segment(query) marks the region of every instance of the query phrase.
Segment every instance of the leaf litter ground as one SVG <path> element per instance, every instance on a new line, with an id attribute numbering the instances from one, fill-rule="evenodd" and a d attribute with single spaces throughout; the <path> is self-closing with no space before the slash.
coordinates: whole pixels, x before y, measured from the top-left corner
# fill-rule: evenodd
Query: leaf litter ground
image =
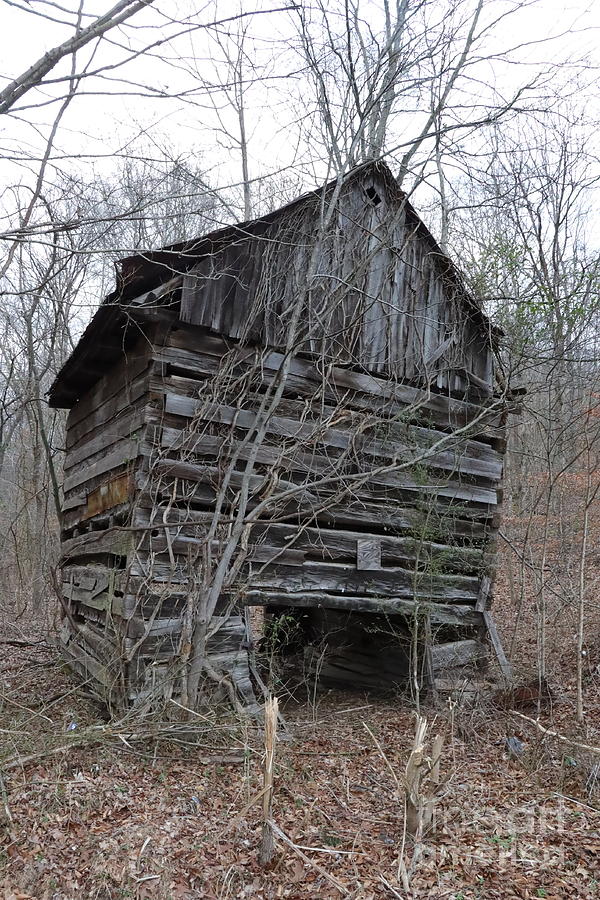
<path id="1" fill-rule="evenodd" d="M 68 674 L 48 649 L 9 650 L 1 665 L 4 698 L 2 728 L 4 786 L 1 857 L 3 891 L 6 900 L 82 898 L 328 898 L 342 895 L 291 848 L 278 843 L 273 865 L 266 871 L 258 866 L 261 802 L 250 803 L 261 791 L 261 738 L 259 729 L 212 727 L 171 740 L 104 731 L 97 707 L 80 696 Z M 412 896 L 427 898 L 600 897 L 600 803 L 589 782 L 595 762 L 577 751 L 544 737 L 492 697 L 473 707 L 428 709 L 433 729 L 446 734 L 442 770 L 447 782 L 436 812 L 436 832 L 427 838 L 411 881 Z M 406 698 L 381 699 L 343 692 L 323 692 L 314 706 L 306 702 L 288 702 L 285 713 L 294 737 L 278 744 L 274 812 L 276 822 L 308 858 L 337 878 L 353 898 L 408 897 L 397 877 L 404 811 L 389 772 L 363 724 L 367 722 L 394 770 L 402 775 L 414 730 L 414 714 Z M 567 698 L 541 720 L 581 740 L 582 732 L 573 731 L 571 705 Z M 508 760 L 502 739 L 508 734 L 518 734 L 527 745 L 522 759 Z M 598 729 L 588 725 L 584 738 L 594 744 Z M 412 849 L 408 843 L 405 856 L 409 865 Z"/>
<path id="2" fill-rule="evenodd" d="M 199 722 L 193 730 L 159 731 L 152 723 L 107 725 L 98 706 L 85 698 L 48 643 L 25 646 L 0 645 L 0 896 L 7 900 L 112 900 L 119 897 L 140 900 L 259 898 L 326 898 L 343 896 L 320 872 L 325 869 L 356 900 L 391 897 L 509 900 L 516 898 L 600 898 L 600 756 L 576 744 L 600 746 L 600 607 L 590 590 L 586 617 L 585 725 L 575 725 L 574 638 L 577 612 L 564 547 L 557 525 L 546 547 L 548 676 L 553 698 L 539 710 L 539 722 L 568 739 L 562 742 L 535 729 L 536 703 L 518 711 L 496 684 L 488 684 L 476 704 L 443 702 L 424 710 L 430 721 L 430 734 L 445 734 L 442 764 L 443 791 L 436 808 L 435 832 L 426 837 L 411 875 L 410 894 L 397 877 L 402 845 L 404 810 L 388 766 L 402 777 L 414 735 L 414 709 L 408 697 L 380 698 L 347 692 L 321 691 L 314 702 L 281 698 L 293 739 L 278 743 L 273 815 L 276 823 L 305 857 L 280 840 L 270 869 L 259 867 L 262 731 L 233 722 Z M 536 672 L 536 600 L 540 587 L 532 570 L 506 544 L 495 592 L 494 613 L 504 644 L 518 663 L 517 677 L 526 683 Z M 587 584 L 597 585 L 600 512 L 596 511 Z M 523 741 L 524 753 L 514 760 L 507 756 L 505 740 L 509 735 Z M 519 521 L 505 520 L 515 548 L 523 545 Z M 542 552 L 529 537 L 528 558 L 534 561 Z M 408 840 L 403 858 L 410 869 L 414 849 Z M 364 723 L 380 744 L 388 764 L 383 760 Z M 578 540 L 575 516 L 570 539 Z"/>

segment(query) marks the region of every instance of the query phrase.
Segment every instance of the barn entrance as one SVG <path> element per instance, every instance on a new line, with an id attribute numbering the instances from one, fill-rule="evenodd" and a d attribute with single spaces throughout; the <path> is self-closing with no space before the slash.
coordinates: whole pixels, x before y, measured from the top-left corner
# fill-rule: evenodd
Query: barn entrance
<path id="1" fill-rule="evenodd" d="M 411 658 L 415 659 L 419 675 L 423 669 L 424 655 L 418 644 L 414 656 L 411 629 L 404 617 L 316 608 L 267 608 L 262 616 L 260 610 L 250 615 L 259 661 L 268 674 L 273 672 L 295 684 L 304 681 L 312 686 L 316 684 L 326 688 L 347 688 L 385 693 L 408 690 L 411 668 Z"/>

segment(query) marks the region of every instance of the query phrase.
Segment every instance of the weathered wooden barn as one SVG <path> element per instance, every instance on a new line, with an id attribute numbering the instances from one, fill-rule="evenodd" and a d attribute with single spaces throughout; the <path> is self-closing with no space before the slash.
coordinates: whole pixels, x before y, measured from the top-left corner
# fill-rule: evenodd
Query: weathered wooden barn
<path id="1" fill-rule="evenodd" d="M 63 648 L 70 663 L 100 696 L 119 706 L 173 696 L 186 705 L 199 702 L 207 685 L 216 685 L 252 705 L 246 608 L 261 605 L 282 632 L 294 623 L 295 639 L 319 646 L 317 667 L 322 677 L 363 686 L 433 680 L 484 656 L 503 464 L 506 405 L 494 385 L 494 330 L 384 164 L 371 163 L 257 220 L 221 229 L 196 240 L 127 258 L 119 264 L 116 290 L 105 299 L 50 390 L 50 405 L 68 409 L 62 522 Z"/>

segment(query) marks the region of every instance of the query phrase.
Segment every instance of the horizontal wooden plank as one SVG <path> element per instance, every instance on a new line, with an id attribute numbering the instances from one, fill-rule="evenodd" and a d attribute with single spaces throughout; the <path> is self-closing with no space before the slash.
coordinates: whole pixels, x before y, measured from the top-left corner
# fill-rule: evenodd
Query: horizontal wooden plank
<path id="1" fill-rule="evenodd" d="M 131 498 L 129 495 L 126 501 L 113 506 L 112 503 L 103 507 L 101 512 L 92 512 L 87 504 L 63 512 L 61 520 L 61 530 L 65 538 L 71 536 L 74 529 L 87 524 L 90 519 L 94 518 L 94 525 L 101 522 L 107 527 L 117 524 L 122 524 L 128 517 L 131 506 Z M 110 479 L 109 484 L 120 483 L 120 475 L 114 479 Z M 99 488 L 90 489 L 90 496 L 95 495 Z M 129 473 L 124 473 L 124 478 L 129 479 Z M 105 487 L 101 481 L 99 487 Z"/>
<path id="2" fill-rule="evenodd" d="M 211 434 L 192 435 L 185 429 L 163 427 L 160 445 L 172 455 L 179 450 L 186 454 L 194 453 L 209 458 L 222 460 L 224 465 L 234 453 L 242 460 L 247 460 L 252 454 L 257 464 L 271 466 L 278 474 L 293 475 L 297 484 L 299 477 L 311 476 L 312 480 L 332 476 L 332 485 L 336 481 L 349 483 L 366 480 L 371 491 L 381 493 L 389 488 L 430 496 L 438 496 L 446 499 L 473 502 L 488 505 L 497 505 L 497 493 L 496 488 L 470 484 L 451 477 L 440 479 L 429 473 L 418 481 L 408 471 L 401 469 L 381 472 L 375 460 L 365 463 L 361 473 L 357 475 L 355 461 L 348 458 L 346 465 L 337 455 L 308 452 L 290 448 L 286 453 L 282 447 L 264 443 L 257 449 L 251 443 L 245 447 L 238 441 Z"/>
<path id="3" fill-rule="evenodd" d="M 127 390 L 118 391 L 110 399 L 94 408 L 86 417 L 76 423 L 68 419 L 67 424 L 66 443 L 68 450 L 76 449 L 100 432 L 104 425 L 122 418 L 128 419 L 132 414 L 132 410 L 144 407 L 147 399 L 149 400 L 150 372 L 149 370 L 127 385 Z"/>
<path id="4" fill-rule="evenodd" d="M 180 616 L 161 618 L 156 618 L 151 622 L 138 616 L 132 616 L 127 623 L 127 632 L 128 636 L 136 639 L 150 637 L 154 638 L 171 637 L 177 637 L 181 634 L 182 620 Z"/>
<path id="5" fill-rule="evenodd" d="M 476 640 L 463 640 L 431 645 L 431 658 L 434 674 L 443 674 L 444 670 L 454 667 L 476 664 L 483 657 L 483 648 L 480 642 Z"/>
<path id="6" fill-rule="evenodd" d="M 356 435 L 373 434 L 392 441 L 396 440 L 414 447 L 428 447 L 448 440 L 453 431 L 441 430 L 430 420 L 426 425 L 409 409 L 395 415 L 372 401 L 369 408 L 370 416 L 365 416 L 365 410 L 357 411 L 348 406 L 343 396 L 334 405 L 326 403 L 321 393 L 317 393 L 312 402 L 284 397 L 278 401 L 275 415 L 323 428 L 330 424 L 340 425 Z M 196 399 L 201 396 L 203 404 L 212 401 L 224 406 L 233 401 L 227 399 L 222 386 L 217 381 L 216 392 L 211 392 L 210 383 L 199 385 L 197 380 L 170 374 L 152 382 L 153 391 Z M 468 428 L 463 433 L 456 436 L 455 444 L 459 443 L 468 457 L 495 460 L 501 458 L 497 451 Z M 264 401 L 264 393 L 246 389 L 242 398 L 245 410 L 251 412 L 260 408 Z"/>
<path id="7" fill-rule="evenodd" d="M 483 565 L 483 552 L 482 548 L 434 542 L 430 540 L 381 534 L 374 536 L 350 528 L 340 529 L 305 527 L 294 525 L 259 522 L 252 526 L 248 537 L 249 547 L 255 546 L 253 551 L 264 545 L 270 553 L 270 548 L 301 552 L 304 557 L 323 560 L 355 562 L 357 555 L 357 541 L 366 539 L 379 541 L 381 547 L 382 565 L 389 566 L 400 562 L 428 566 L 437 571 L 479 571 Z M 156 535 L 151 546 L 158 551 L 166 548 L 166 541 L 163 531 L 168 527 L 171 533 L 171 541 L 183 540 L 182 551 L 186 541 L 202 540 L 206 529 L 213 523 L 213 513 L 173 508 L 168 513 L 169 526 L 159 520 L 152 525 Z M 150 511 L 137 508 L 134 514 L 133 526 L 150 527 Z M 173 544 L 175 552 L 179 552 L 179 545 Z"/>
<path id="8" fill-rule="evenodd" d="M 154 658 L 168 659 L 178 651 L 182 627 L 182 619 L 178 617 L 156 619 L 151 622 L 134 615 L 128 622 L 128 636 L 140 642 L 139 651 L 143 655 L 147 654 Z M 227 618 L 216 616 L 211 620 L 210 633 L 207 643 L 208 657 L 213 661 L 222 660 L 225 654 L 233 653 L 238 654 L 246 638 L 245 628 L 241 616 L 233 614 Z"/>
<path id="9" fill-rule="evenodd" d="M 70 410 L 68 418 L 68 426 L 69 430 L 80 423 L 88 416 L 94 416 L 97 409 L 118 395 L 126 395 L 129 388 L 141 374 L 148 370 L 152 360 L 151 353 L 151 342 L 146 338 L 140 335 L 140 340 L 128 351 L 116 365 L 112 365 L 109 370 Z"/>
<path id="10" fill-rule="evenodd" d="M 347 593 L 354 595 L 390 596 L 450 602 L 476 602 L 480 580 L 475 577 L 456 575 L 435 575 L 427 572 L 417 573 L 399 567 L 377 570 L 357 570 L 355 566 L 350 566 L 339 563 L 323 563 L 307 561 L 300 567 L 293 567 L 275 563 L 263 571 L 250 571 L 246 576 L 249 591 L 259 588 L 275 591 L 284 591 L 294 594 L 318 591 Z"/>
<path id="11" fill-rule="evenodd" d="M 487 535 L 489 526 L 484 522 L 463 518 L 463 512 L 449 507 L 443 512 L 430 509 L 425 511 L 407 507 L 398 507 L 393 504 L 373 503 L 362 501 L 350 501 L 343 504 L 332 504 L 326 509 L 318 513 L 317 519 L 320 524 L 341 528 L 363 526 L 373 534 L 389 532 L 406 531 L 433 542 L 443 542 L 449 538 L 475 541 L 483 540 Z M 312 511 L 299 509 L 297 517 L 301 523 L 303 515 L 308 519 Z M 307 520 L 306 524 L 314 524 Z"/>
<path id="12" fill-rule="evenodd" d="M 373 534 L 407 532 L 422 539 L 442 543 L 447 542 L 449 537 L 454 541 L 482 541 L 489 532 L 490 522 L 482 517 L 481 513 L 450 506 L 444 508 L 434 504 L 428 504 L 426 509 L 398 505 L 394 502 L 372 502 L 350 499 L 337 504 L 331 497 L 326 504 L 320 503 L 317 509 L 311 504 L 298 504 L 293 497 L 286 505 L 280 504 L 276 510 L 269 510 L 264 519 L 279 523 L 292 522 L 298 527 L 318 525 L 329 528 L 352 529 L 361 528 Z M 142 508 L 152 508 L 157 504 L 163 504 L 168 502 L 185 503 L 191 508 L 204 507 L 208 509 L 214 505 L 214 490 L 207 485 L 195 484 L 192 490 L 181 482 L 175 484 L 173 479 L 163 478 L 162 482 L 151 490 L 144 490 L 144 478 L 140 476 L 139 483 L 141 490 L 136 503 Z M 224 509 L 233 516 L 235 505 L 233 501 Z M 248 507 L 250 513 L 259 501 L 251 498 Z"/>
<path id="13" fill-rule="evenodd" d="M 153 464 L 153 473 L 202 482 L 214 486 L 215 490 L 219 488 L 223 478 L 223 471 L 215 466 L 194 464 L 175 459 L 162 459 Z M 266 488 L 271 480 L 271 475 L 247 475 L 235 471 L 230 473 L 229 482 L 232 490 L 238 491 L 243 483 L 247 483 L 250 493 L 254 494 Z M 295 490 L 294 495 L 298 502 L 317 503 L 318 495 L 310 490 L 310 485 L 305 488 L 294 483 L 282 479 L 277 486 L 278 491 Z"/>
<path id="14" fill-rule="evenodd" d="M 296 527 L 315 526 L 346 530 L 359 528 L 372 534 L 401 534 L 406 532 L 417 538 L 438 543 L 457 542 L 478 542 L 487 537 L 492 523 L 481 511 L 429 503 L 422 509 L 385 501 L 373 502 L 356 499 L 346 499 L 342 502 L 335 502 L 335 498 L 329 496 L 326 503 L 321 502 L 317 508 L 311 503 L 300 504 L 292 497 L 285 505 L 281 504 L 265 513 L 263 522 L 268 520 L 275 523 L 295 523 Z M 139 507 L 148 509 L 170 502 L 177 504 L 185 503 L 191 510 L 199 511 L 203 506 L 206 511 L 214 506 L 214 488 L 200 483 L 190 486 L 165 476 L 160 483 L 149 490 L 144 476 L 140 475 L 138 482 L 140 490 L 136 502 Z M 233 517 L 235 506 L 232 499 L 223 512 Z M 260 500 L 251 498 L 247 506 L 250 513 Z"/>
<path id="15" fill-rule="evenodd" d="M 481 624 L 482 614 L 475 611 L 472 606 L 456 604 L 427 603 L 394 596 L 374 598 L 364 596 L 329 594 L 323 591 L 304 592 L 300 594 L 262 590 L 249 590 L 244 597 L 244 603 L 248 606 L 260 606 L 290 608 L 320 608 L 374 613 L 386 615 L 398 615 L 406 617 L 427 616 L 433 624 L 458 626 L 465 625 L 477 626 Z"/>
<path id="16" fill-rule="evenodd" d="M 134 439 L 124 440 L 115 445 L 107 454 L 93 463 L 80 466 L 65 478 L 63 489 L 67 492 L 91 481 L 99 476 L 116 469 L 128 466 L 140 455 L 150 455 L 151 449 L 141 439 L 135 438 Z"/>
<path id="17" fill-rule="evenodd" d="M 377 458 L 394 459 L 401 457 L 403 463 L 420 464 L 444 470 L 483 477 L 492 480 L 500 479 L 502 472 L 502 456 L 485 445 L 471 441 L 459 442 L 450 435 L 443 435 L 439 438 L 446 443 L 447 449 L 441 450 L 424 446 L 416 448 L 400 441 L 378 441 L 336 428 L 325 428 L 318 422 L 308 424 L 286 417 L 272 416 L 266 424 L 267 434 L 293 439 L 301 444 L 332 446 L 347 451 L 351 446 L 354 452 Z M 240 429 L 251 429 L 256 423 L 256 412 L 247 410 L 241 410 L 217 404 L 200 402 L 189 397 L 167 394 L 165 398 L 165 412 L 187 418 L 198 417 L 204 421 L 230 425 Z"/>
<path id="18" fill-rule="evenodd" d="M 437 502 L 435 497 L 422 498 L 418 493 L 389 489 L 381 490 L 360 478 L 355 481 L 339 481 L 334 474 L 331 480 L 321 485 L 308 479 L 307 486 L 283 480 L 275 482 L 272 474 L 246 476 L 238 471 L 230 474 L 225 502 L 236 504 L 241 487 L 247 483 L 251 499 L 250 509 L 265 498 L 267 490 L 272 490 L 268 506 L 263 515 L 268 516 L 270 511 L 309 509 L 312 515 L 319 515 L 321 510 L 328 510 L 334 501 L 336 508 L 341 506 L 347 498 L 353 503 L 381 504 L 382 509 L 398 504 L 414 504 L 425 508 L 433 521 L 437 517 L 449 521 L 455 517 L 467 520 L 483 520 L 490 517 L 492 510 L 487 506 L 471 506 L 463 503 Z M 195 498 L 211 506 L 216 499 L 223 475 L 222 470 L 207 465 L 203 466 L 171 460 L 162 460 L 153 467 L 153 471 L 171 479 L 175 477 L 197 482 L 199 488 Z M 139 486 L 143 488 L 147 478 L 145 474 L 138 479 Z M 278 497 L 292 491 L 291 495 L 280 501 Z"/>
<path id="19" fill-rule="evenodd" d="M 85 491 L 74 494 L 68 498 L 64 499 L 61 504 L 62 512 L 65 513 L 85 506 L 87 497 L 87 495 Z"/>
<path id="20" fill-rule="evenodd" d="M 460 427 L 481 416 L 482 406 L 435 393 L 431 389 L 391 380 L 329 364 L 324 370 L 322 365 L 297 356 L 291 361 L 289 379 L 291 386 L 300 391 L 322 391 L 324 399 L 329 402 L 336 402 L 342 398 L 362 409 L 373 409 L 374 403 L 379 407 L 383 405 L 395 413 L 401 413 L 411 406 L 441 424 Z M 169 335 L 168 346 L 161 349 L 157 357 L 167 363 L 207 376 L 215 374 L 221 369 L 220 358 L 229 353 L 228 362 L 232 367 L 239 366 L 247 369 L 256 359 L 256 349 L 238 347 L 220 337 L 197 328 L 193 330 L 184 327 Z M 271 377 L 278 375 L 284 360 L 284 354 L 266 348 L 257 361 L 260 371 Z M 482 431 L 489 429 L 489 437 L 503 437 L 499 409 L 490 409 L 487 422 L 481 422 Z"/>
<path id="21" fill-rule="evenodd" d="M 180 556 L 194 560 L 200 558 L 204 551 L 205 543 L 203 539 L 184 536 L 180 534 L 167 538 L 164 529 L 160 529 L 161 535 L 157 537 L 150 538 L 149 546 L 153 554 L 163 554 L 170 549 L 175 556 Z M 303 565 L 306 555 L 302 550 L 272 547 L 262 544 L 257 546 L 249 546 L 246 558 L 249 562 L 266 564 L 276 561 L 286 565 L 297 566 Z M 216 540 L 212 544 L 213 558 L 218 558 L 223 549 L 223 544 Z M 158 557 L 163 560 L 164 556 Z"/>
<path id="22" fill-rule="evenodd" d="M 421 572 L 427 570 L 430 566 L 431 571 L 468 572 L 478 568 L 482 559 L 482 551 L 470 548 L 441 548 L 438 553 L 428 554 L 426 548 L 419 548 L 417 541 L 412 541 L 412 547 L 407 539 L 406 549 L 393 554 L 393 560 L 387 559 L 388 567 L 395 562 L 397 568 L 400 561 L 406 561 L 406 570 Z M 186 558 L 193 560 L 201 557 L 204 551 L 205 542 L 202 538 L 187 537 L 180 534 L 167 538 L 163 528 L 161 536 L 150 539 L 149 545 L 153 554 L 158 554 L 157 561 L 166 561 L 166 552 L 170 549 L 176 558 L 183 557 L 179 561 L 182 566 Z M 307 552 L 289 547 L 275 547 L 264 544 L 254 545 L 250 543 L 245 557 L 247 562 L 268 564 L 276 562 L 285 565 L 302 566 L 307 559 Z M 356 562 L 356 544 L 352 541 L 347 541 L 348 546 L 336 553 L 329 550 L 325 544 L 318 546 L 308 546 L 311 560 Z M 213 558 L 218 558 L 224 545 L 215 539 L 212 543 Z M 378 571 L 384 568 L 382 561 L 378 557 L 378 565 L 373 568 Z M 356 565 L 361 570 L 369 570 L 366 566 Z M 373 544 L 375 539 L 370 539 L 368 543 Z M 411 568 L 411 561 L 416 568 Z"/>
<path id="23" fill-rule="evenodd" d="M 62 558 L 66 560 L 83 556 L 90 556 L 104 554 L 110 554 L 120 556 L 126 556 L 134 545 L 134 535 L 130 529 L 117 527 L 99 531 L 91 531 L 65 541 L 61 545 Z"/>
<path id="24" fill-rule="evenodd" d="M 326 401 L 321 390 L 312 394 L 295 390 L 291 396 L 283 395 L 278 402 L 276 412 L 278 416 L 288 417 L 298 421 L 341 422 L 353 429 L 367 426 L 381 433 L 387 428 L 390 437 L 406 439 L 406 434 L 410 431 L 412 443 L 419 444 L 422 440 L 426 446 L 432 435 L 436 441 L 444 434 L 454 433 L 455 429 L 447 427 L 443 428 L 430 418 L 411 408 L 394 413 L 371 398 L 369 405 L 358 411 L 348 404 L 345 394 L 330 402 Z M 218 400 L 225 405 L 232 402 L 220 380 L 224 377 L 221 371 L 217 379 L 201 381 L 169 371 L 159 379 L 152 379 L 151 386 L 154 392 L 164 391 L 179 396 Z M 247 410 L 258 409 L 265 399 L 264 379 L 252 389 L 245 389 L 243 397 L 244 405 Z M 469 440 L 490 450 L 489 437 L 483 438 L 474 425 L 465 427 L 462 432 L 462 440 Z M 495 430 L 494 434 L 499 437 L 502 430 Z M 262 378 L 262 372 L 257 372 L 256 378 Z"/>
<path id="25" fill-rule="evenodd" d="M 139 408 L 132 407 L 124 412 L 120 417 L 114 418 L 102 425 L 84 440 L 79 442 L 76 447 L 67 450 L 63 467 L 64 472 L 68 473 L 73 467 L 81 465 L 85 461 L 87 466 L 92 457 L 103 452 L 123 439 L 142 438 L 141 432 L 146 423 L 146 412 L 143 407 Z"/>

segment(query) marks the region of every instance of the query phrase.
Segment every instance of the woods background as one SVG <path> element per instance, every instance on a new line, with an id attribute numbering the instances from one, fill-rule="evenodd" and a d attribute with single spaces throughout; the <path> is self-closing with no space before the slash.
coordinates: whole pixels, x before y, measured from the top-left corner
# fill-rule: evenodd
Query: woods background
<path id="1" fill-rule="evenodd" d="M 99 18 L 85 7 L 48 9 L 44 3 L 4 4 L 12 25 L 28 27 L 41 58 L 2 89 L 2 239 L 0 409 L 0 570 L 3 619 L 21 628 L 54 629 L 59 611 L 55 592 L 64 414 L 47 408 L 46 391 L 101 297 L 110 290 L 116 258 L 198 235 L 227 223 L 259 215 L 367 159 L 383 157 L 503 333 L 502 383 L 525 390 L 521 416 L 511 421 L 505 500 L 506 583 L 497 592 L 497 607 L 511 610 L 508 640 L 517 666 L 522 615 L 535 615 L 537 675 L 546 678 L 556 622 L 566 627 L 581 679 L 585 663 L 585 616 L 595 611 L 595 540 L 590 538 L 600 484 L 597 460 L 600 423 L 598 249 L 592 234 L 597 227 L 596 58 L 582 51 L 592 34 L 583 4 L 551 23 L 556 8 L 544 2 L 400 1 L 394 3 L 262 4 L 253 11 L 230 4 L 177 4 L 178 16 L 158 2 L 120 3 Z"/>
<path id="2" fill-rule="evenodd" d="M 2 0 L 0 99 L 0 640 L 0 869 L 6 898 L 61 898 L 307 896 L 500 898 L 597 896 L 600 765 L 600 244 L 598 240 L 600 14 L 588 0 L 312 0 L 226 0 L 120 0 L 116 3 Z M 425 841 L 420 814 L 410 843 L 405 812 L 423 808 L 414 753 L 425 753 L 427 723 L 412 716 L 418 691 L 408 701 L 331 698 L 308 679 L 308 702 L 291 709 L 297 742 L 276 747 L 277 705 L 272 703 L 266 741 L 238 716 L 220 730 L 215 717 L 184 723 L 108 721 L 61 666 L 54 643 L 60 617 L 60 527 L 66 414 L 47 405 L 48 389 L 101 301 L 113 288 L 115 261 L 267 213 L 369 160 L 383 160 L 501 334 L 497 391 L 511 402 L 493 613 L 521 693 L 493 689 L 477 706 L 451 697 L 436 710 L 445 742 L 441 766 L 427 756 L 427 815 L 437 803 L 438 831 Z M 260 869 L 256 857 L 259 827 L 283 850 L 272 869 Z M 236 398 L 240 382 L 234 354 L 212 387 Z M 301 404 L 285 398 L 295 416 Z"/>

